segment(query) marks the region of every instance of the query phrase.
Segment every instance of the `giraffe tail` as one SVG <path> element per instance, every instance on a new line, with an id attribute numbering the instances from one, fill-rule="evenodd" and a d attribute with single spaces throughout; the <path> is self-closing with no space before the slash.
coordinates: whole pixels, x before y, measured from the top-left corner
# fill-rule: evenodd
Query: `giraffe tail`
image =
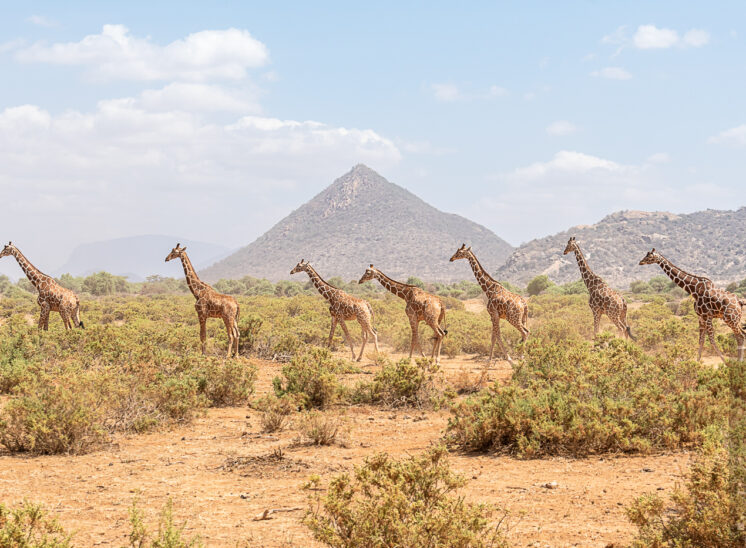
<path id="1" fill-rule="evenodd" d="M 447 323 L 446 319 L 445 308 L 443 307 L 440 314 L 438 322 L 439 326 L 441 322 L 443 322 L 443 326 L 442 328 L 444 336 L 448 334 Z"/>
<path id="2" fill-rule="evenodd" d="M 746 306 L 746 299 L 739 299 L 739 303 L 742 307 Z"/>
<path id="3" fill-rule="evenodd" d="M 84 324 L 80 319 L 79 312 L 79 302 L 77 306 L 76 306 L 74 319 L 76 326 L 82 329 L 85 329 Z"/>
<path id="4" fill-rule="evenodd" d="M 626 328 L 626 332 L 629 337 L 632 341 L 636 341 L 637 340 L 635 336 L 634 337 L 632 333 L 629 325 L 627 325 Z"/>

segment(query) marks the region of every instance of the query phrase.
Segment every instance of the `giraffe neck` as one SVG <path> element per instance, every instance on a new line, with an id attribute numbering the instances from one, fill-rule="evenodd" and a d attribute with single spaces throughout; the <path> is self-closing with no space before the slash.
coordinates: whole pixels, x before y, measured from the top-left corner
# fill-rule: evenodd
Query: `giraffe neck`
<path id="1" fill-rule="evenodd" d="M 502 285 L 491 277 L 481 265 L 473 253 L 469 253 L 468 260 L 477 281 L 482 289 L 486 293 L 500 291 L 505 289 Z"/>
<path id="2" fill-rule="evenodd" d="M 324 298 L 331 303 L 339 290 L 322 279 L 320 275 L 309 265 L 308 266 L 306 272 L 315 287 Z"/>
<path id="3" fill-rule="evenodd" d="M 670 279 L 690 295 L 697 295 L 702 293 L 706 286 L 712 285 L 710 281 L 704 278 L 692 275 L 675 266 L 667 259 L 661 256 L 661 260 L 658 264 Z M 699 281 L 705 281 L 704 285 L 699 286 Z"/>
<path id="4" fill-rule="evenodd" d="M 43 280 L 51 278 L 43 273 L 33 265 L 28 260 L 17 248 L 13 248 L 12 253 L 21 268 L 34 287 L 38 289 L 38 286 Z"/>
<path id="5" fill-rule="evenodd" d="M 576 258 L 581 274 L 582 278 L 587 288 L 590 290 L 598 278 L 593 272 L 590 268 L 582 252 L 578 247 L 574 251 Z"/>
<path id="6" fill-rule="evenodd" d="M 194 296 L 198 299 L 204 290 L 209 287 L 199 279 L 193 266 L 190 260 L 185 252 L 181 252 L 180 256 L 185 274 L 187 284 Z"/>
<path id="7" fill-rule="evenodd" d="M 383 273 L 375 269 L 374 274 L 376 278 L 381 284 L 382 286 L 393 294 L 401 298 L 406 300 L 409 293 L 410 286 L 406 284 L 396 281 L 383 274 Z"/>

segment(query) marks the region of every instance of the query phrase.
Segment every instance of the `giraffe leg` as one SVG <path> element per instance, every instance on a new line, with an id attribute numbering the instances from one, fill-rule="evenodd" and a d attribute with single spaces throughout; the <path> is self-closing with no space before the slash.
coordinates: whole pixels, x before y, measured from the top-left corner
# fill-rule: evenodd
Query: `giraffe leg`
<path id="1" fill-rule="evenodd" d="M 358 357 L 356 361 L 361 361 L 367 341 L 368 337 L 368 332 L 366 328 L 363 324 L 361 324 L 362 338 L 362 344 L 360 352 Z"/>
<path id="2" fill-rule="evenodd" d="M 723 363 L 727 363 L 725 357 L 718 347 L 716 343 L 714 332 L 714 328 L 711 319 L 706 322 L 707 333 L 710 344 L 717 353 L 723 362 Z"/>
<path id="3" fill-rule="evenodd" d="M 332 342 L 337 323 L 337 318 L 334 316 L 332 316 L 331 328 L 327 346 L 332 349 Z"/>
<path id="4" fill-rule="evenodd" d="M 233 353 L 235 333 L 233 327 L 233 319 L 228 317 L 229 316 L 224 316 L 223 318 L 227 333 L 228 338 L 228 342 L 227 353 L 226 357 L 229 358 L 231 357 Z"/>
<path id="5" fill-rule="evenodd" d="M 488 365 L 491 365 L 492 363 L 494 348 L 497 338 L 497 332 L 498 328 L 496 323 L 493 318 L 493 327 L 491 335 L 491 342 L 490 351 L 488 359 Z"/>
<path id="6" fill-rule="evenodd" d="M 494 332 L 494 336 L 495 335 L 500 348 L 503 354 L 511 365 L 513 365 L 513 362 L 505 347 L 504 343 L 501 336 L 500 327 L 498 323 Z"/>
<path id="7" fill-rule="evenodd" d="M 40 316 L 38 324 L 38 328 L 44 330 L 48 330 L 48 319 L 50 311 L 50 307 L 46 303 L 41 305 L 41 309 Z"/>
<path id="8" fill-rule="evenodd" d="M 702 361 L 702 355 L 704 346 L 706 331 L 706 326 L 704 321 L 700 316 L 699 321 L 699 342 L 698 357 L 698 361 Z"/>
<path id="9" fill-rule="evenodd" d="M 351 337 L 347 328 L 345 320 L 340 320 L 340 324 L 342 328 L 346 339 L 351 351 L 352 355 L 352 359 L 354 360 L 356 359 L 355 355 L 354 348 Z"/>
<path id="10" fill-rule="evenodd" d="M 239 356 L 239 344 L 240 332 L 238 327 L 238 323 L 237 319 L 233 320 L 234 343 L 234 350 L 235 356 Z"/>
<path id="11" fill-rule="evenodd" d="M 72 328 L 70 320 L 70 317 L 67 311 L 60 309 L 60 315 L 62 319 L 64 328 L 66 331 L 71 329 Z"/>
<path id="12" fill-rule="evenodd" d="M 411 339 L 409 359 L 411 360 L 415 346 L 415 345 L 419 345 L 418 340 L 418 323 L 416 319 L 412 316 L 409 317 L 411 332 Z"/>
<path id="13" fill-rule="evenodd" d="M 737 348 L 737 359 L 739 362 L 743 360 L 744 348 L 744 344 L 746 340 L 743 329 L 740 322 L 740 317 L 736 318 L 731 318 L 729 317 L 725 319 L 725 322 L 728 326 L 733 332 L 735 337 Z"/>
<path id="14" fill-rule="evenodd" d="M 200 333 L 201 351 L 202 355 L 206 355 L 206 318 L 201 317 L 199 318 L 200 328 Z"/>
<path id="15" fill-rule="evenodd" d="M 601 315 L 602 315 L 600 311 L 594 309 L 592 312 L 593 312 L 593 316 L 594 326 L 593 328 L 594 332 L 594 338 L 596 337 L 600 327 Z"/>

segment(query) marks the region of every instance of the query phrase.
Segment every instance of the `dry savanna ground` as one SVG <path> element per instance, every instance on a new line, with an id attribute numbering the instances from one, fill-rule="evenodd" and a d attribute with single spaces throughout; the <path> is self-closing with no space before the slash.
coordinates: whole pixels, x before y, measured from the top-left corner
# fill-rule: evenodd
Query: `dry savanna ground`
<path id="1" fill-rule="evenodd" d="M 49 333 L 38 335 L 26 319 L 36 312 L 30 299 L 2 299 L 4 360 L 1 379 L 0 420 L 0 502 L 12 508 L 26 499 L 41 504 L 72 536 L 75 546 L 128 546 L 131 527 L 127 511 L 136 497 L 148 526 L 154 529 L 161 509 L 171 498 L 174 516 L 186 536 L 199 535 L 208 546 L 323 546 L 302 522 L 311 492 L 302 488 L 312 475 L 320 476 L 320 490 L 336 475 L 349 471 L 380 451 L 398 459 L 417 454 L 448 440 L 450 467 L 468 481 L 458 492 L 470 502 L 490 503 L 509 512 L 501 530 L 513 546 L 625 546 L 638 534 L 624 511 L 639 495 L 651 492 L 666 496 L 686 480 L 698 440 L 699 423 L 673 437 L 656 433 L 643 440 L 646 426 L 640 425 L 633 440 L 607 433 L 592 440 L 551 437 L 536 427 L 510 442 L 506 425 L 502 443 L 475 441 L 463 429 L 447 427 L 455 417 L 471 421 L 468 411 L 457 412 L 459 404 L 477 399 L 490 386 L 526 391 L 537 390 L 534 378 L 522 377 L 534 364 L 554 359 L 548 349 L 560 339 L 572 339 L 583 352 L 620 352 L 611 333 L 604 336 L 609 349 L 594 349 L 589 340 L 591 316 L 582 296 L 533 298 L 530 328 L 543 346 L 521 348 L 526 358 L 518 373 L 503 359 L 485 368 L 490 326 L 482 299 L 449 303 L 449 338 L 441 366 L 428 381 L 428 392 L 410 401 L 355 397 L 360 386 L 378 379 L 383 369 L 407 356 L 408 327 L 399 301 L 381 298 L 373 302 L 382 341 L 380 356 L 369 346 L 362 363 L 352 364 L 338 331 L 333 359 L 339 366 L 334 379 L 342 391 L 322 407 L 322 414 L 340 418 L 340 431 L 331 445 L 313 445 L 302 432 L 302 413 L 292 412 L 282 430 L 267 432 L 258 399 L 276 393 L 289 359 L 326 338 L 329 317 L 319 297 L 245 299 L 242 306 L 243 357 L 230 362 L 254 375 L 249 378 L 227 368 L 221 355 L 226 342 L 221 323 L 211 320 L 208 360 L 197 356 L 198 338 L 190 297 L 127 297 L 92 300 L 83 306 L 86 332 L 62 333 L 56 317 Z M 689 303 L 652 297 L 631 305 L 630 319 L 638 341 L 627 354 L 648 360 L 651 371 L 666 360 L 691 360 L 696 342 Z M 50 392 L 55 401 L 70 401 L 67 414 L 78 404 L 98 409 L 80 438 L 66 446 L 38 443 L 28 421 L 11 421 L 11 403 Z M 520 338 L 506 323 L 502 331 L 512 349 Z M 717 374 L 717 365 L 709 354 L 705 366 Z M 100 399 L 79 394 L 100 390 Z M 70 392 L 54 392 L 71 381 Z M 197 379 L 191 393 L 188 374 Z M 720 338 L 727 346 L 728 336 L 724 330 Z M 142 393 L 133 383 L 150 387 Z M 280 391 L 291 392 L 288 380 Z"/>

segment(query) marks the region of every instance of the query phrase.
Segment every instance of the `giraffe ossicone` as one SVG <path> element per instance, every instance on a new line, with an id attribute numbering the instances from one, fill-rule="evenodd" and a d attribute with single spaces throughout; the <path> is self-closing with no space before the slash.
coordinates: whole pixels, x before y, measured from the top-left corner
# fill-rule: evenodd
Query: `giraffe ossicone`
<path id="1" fill-rule="evenodd" d="M 204 356 L 206 348 L 206 321 L 210 318 L 219 318 L 223 319 L 228 335 L 228 346 L 227 357 L 234 355 L 238 356 L 238 348 L 240 335 L 238 324 L 240 309 L 236 299 L 232 296 L 219 293 L 206 283 L 200 280 L 186 252 L 186 248 L 178 243 L 167 256 L 165 260 L 167 262 L 177 258 L 181 259 L 188 287 L 196 299 L 195 308 L 200 326 L 200 333 L 201 351 Z"/>

